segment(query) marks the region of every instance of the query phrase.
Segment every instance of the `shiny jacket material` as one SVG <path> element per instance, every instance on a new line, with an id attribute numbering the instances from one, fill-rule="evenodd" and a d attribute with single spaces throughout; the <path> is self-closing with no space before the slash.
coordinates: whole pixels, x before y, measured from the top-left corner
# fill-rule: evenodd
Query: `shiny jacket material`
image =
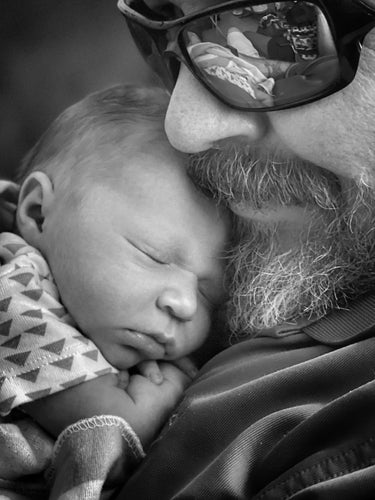
<path id="1" fill-rule="evenodd" d="M 375 498 L 375 340 L 371 326 L 363 333 L 357 331 L 356 324 L 361 322 L 362 313 L 350 323 L 344 314 L 343 338 L 339 340 L 340 327 L 332 334 L 329 325 L 309 334 L 302 331 L 278 338 L 262 337 L 244 341 L 224 351 L 208 362 L 193 385 L 189 388 L 181 405 L 149 452 L 142 465 L 126 485 L 117 499 L 234 499 L 279 500 L 325 499 L 352 500 Z"/>

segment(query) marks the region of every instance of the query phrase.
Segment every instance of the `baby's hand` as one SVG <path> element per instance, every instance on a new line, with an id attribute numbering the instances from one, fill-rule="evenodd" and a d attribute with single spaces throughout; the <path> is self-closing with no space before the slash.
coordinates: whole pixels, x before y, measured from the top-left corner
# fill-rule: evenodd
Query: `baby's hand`
<path id="1" fill-rule="evenodd" d="M 164 379 L 163 374 L 161 370 L 157 361 L 153 360 L 147 360 L 149 361 L 144 361 L 138 364 L 137 368 L 140 374 L 144 376 L 154 383 L 158 385 L 162 383 Z M 170 362 L 176 366 L 190 378 L 193 379 L 196 375 L 198 370 L 192 360 L 188 357 L 184 357 Z M 125 386 L 123 385 L 124 389 L 127 386 L 128 380 Z"/>
<path id="2" fill-rule="evenodd" d="M 185 389 L 192 379 L 179 368 L 173 364 L 168 362 L 146 362 L 150 364 L 143 365 L 140 369 L 146 374 L 136 374 L 130 376 L 128 385 L 125 390 L 126 394 L 130 397 L 134 404 L 134 406 L 128 410 L 127 420 L 139 437 L 143 445 L 147 445 L 153 438 L 164 423 L 173 409 L 179 401 Z M 161 379 L 161 382 L 154 383 L 152 379 L 155 375 L 155 373 L 159 373 L 156 379 Z M 150 371 L 152 375 L 149 378 Z"/>
<path id="3" fill-rule="evenodd" d="M 139 437 L 143 445 L 149 444 L 156 434 L 180 399 L 184 390 L 192 379 L 176 365 L 169 362 L 153 363 L 143 366 L 141 371 L 145 370 L 146 376 L 141 373 L 131 375 L 126 371 L 115 374 L 107 374 L 54 394 L 27 404 L 23 405 L 24 411 L 29 414 L 46 430 L 52 435 L 56 437 L 67 427 L 79 420 L 91 417 L 95 415 L 115 415 L 123 418 L 130 424 Z M 159 370 L 162 379 L 160 383 L 155 383 L 146 375 L 151 371 Z M 186 365 L 184 371 L 190 362 L 182 361 L 182 366 Z"/>

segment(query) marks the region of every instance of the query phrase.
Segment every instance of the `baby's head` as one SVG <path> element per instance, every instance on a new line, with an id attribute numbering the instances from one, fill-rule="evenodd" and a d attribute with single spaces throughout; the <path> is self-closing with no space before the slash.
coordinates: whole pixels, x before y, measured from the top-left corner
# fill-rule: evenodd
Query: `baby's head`
<path id="1" fill-rule="evenodd" d="M 187 176 L 184 168 L 185 156 L 170 147 L 163 130 L 163 121 L 168 98 L 162 90 L 119 86 L 91 95 L 66 111 L 56 120 L 26 158 L 22 166 L 22 184 L 17 215 L 17 225 L 23 238 L 40 250 L 49 263 L 63 302 L 83 332 L 95 342 L 109 362 L 119 368 L 128 368 L 145 359 L 176 359 L 192 352 L 202 344 L 208 334 L 212 310 L 223 301 L 223 256 L 228 235 L 227 215 L 213 202 L 196 189 Z"/>

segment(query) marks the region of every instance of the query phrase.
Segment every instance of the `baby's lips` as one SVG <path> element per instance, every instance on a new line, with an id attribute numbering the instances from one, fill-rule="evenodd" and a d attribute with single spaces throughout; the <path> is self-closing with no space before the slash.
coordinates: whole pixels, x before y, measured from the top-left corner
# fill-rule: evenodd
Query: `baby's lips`
<path id="1" fill-rule="evenodd" d="M 163 359 L 165 355 L 165 345 L 159 342 L 151 335 L 140 332 L 135 330 L 125 329 L 122 333 L 122 340 L 124 345 L 131 347 L 142 354 L 145 359 Z"/>

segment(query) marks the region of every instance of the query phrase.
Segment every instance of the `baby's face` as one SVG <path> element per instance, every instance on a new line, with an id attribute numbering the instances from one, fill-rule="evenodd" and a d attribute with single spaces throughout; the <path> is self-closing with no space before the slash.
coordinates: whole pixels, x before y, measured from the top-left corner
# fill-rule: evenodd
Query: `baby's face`
<path id="1" fill-rule="evenodd" d="M 223 282 L 224 252 L 228 234 L 228 222 L 212 201 L 208 200 L 192 186 L 185 173 L 182 161 L 166 144 L 144 146 L 143 151 L 123 160 L 126 165 L 112 180 L 88 186 L 84 200 L 67 204 L 57 197 L 54 207 L 44 224 L 45 251 L 63 301 L 83 332 L 95 342 L 109 362 L 119 368 L 128 368 L 145 359 L 176 359 L 192 352 L 202 344 L 208 333 L 212 309 L 224 300 Z"/>

